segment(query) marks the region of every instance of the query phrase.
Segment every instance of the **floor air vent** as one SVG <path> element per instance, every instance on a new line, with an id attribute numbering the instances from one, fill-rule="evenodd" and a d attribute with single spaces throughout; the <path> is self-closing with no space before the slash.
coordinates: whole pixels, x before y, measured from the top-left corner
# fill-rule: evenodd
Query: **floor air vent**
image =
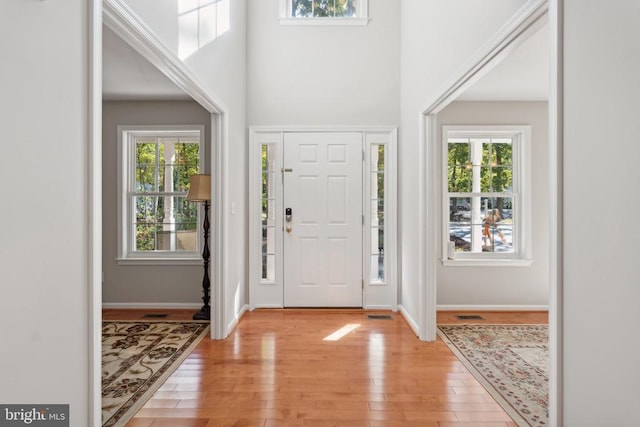
<path id="1" fill-rule="evenodd" d="M 367 315 L 367 318 L 371 320 L 392 320 L 392 317 L 389 315 Z"/>
<path id="2" fill-rule="evenodd" d="M 478 315 L 456 315 L 455 317 L 460 320 L 485 320 L 482 316 Z"/>
<path id="3" fill-rule="evenodd" d="M 168 317 L 168 314 L 162 313 L 148 313 L 141 316 L 144 318 L 164 318 Z"/>

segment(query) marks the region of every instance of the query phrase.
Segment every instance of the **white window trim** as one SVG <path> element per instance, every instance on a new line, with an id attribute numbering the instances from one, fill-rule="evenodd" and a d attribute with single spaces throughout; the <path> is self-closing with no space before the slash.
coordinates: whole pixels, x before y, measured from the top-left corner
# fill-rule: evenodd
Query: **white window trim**
<path id="1" fill-rule="evenodd" d="M 256 132 L 250 128 L 249 179 L 249 258 L 250 293 L 249 300 L 250 309 L 261 308 L 283 308 L 283 276 L 282 261 L 283 235 L 282 231 L 283 225 L 282 205 L 277 203 L 275 207 L 275 274 L 273 280 L 262 279 L 262 209 L 261 204 L 262 196 L 261 192 L 262 186 L 261 180 L 262 174 L 261 147 L 267 145 L 273 146 L 276 152 L 274 170 L 279 171 L 282 167 L 283 133 L 278 131 L 272 132 Z M 280 179 L 276 179 L 274 194 L 276 200 L 281 200 L 282 188 L 281 172 Z"/>
<path id="2" fill-rule="evenodd" d="M 364 177 L 363 206 L 364 224 L 363 233 L 363 280 L 368 287 L 382 286 L 395 286 L 396 250 L 397 241 L 396 234 L 396 199 L 397 195 L 396 176 L 396 132 L 368 132 L 364 134 L 364 158 L 363 173 Z M 383 228 L 384 232 L 384 280 L 375 279 L 370 276 L 371 270 L 371 223 L 372 213 L 370 196 L 372 183 L 371 153 L 373 148 L 380 145 L 384 146 L 384 220 Z"/>
<path id="3" fill-rule="evenodd" d="M 532 252 L 532 196 L 531 173 L 531 127 L 526 125 L 518 126 L 492 125 L 483 125 L 479 126 L 442 126 L 441 149 L 442 153 L 441 170 L 442 183 L 441 187 L 442 195 L 442 224 L 441 261 L 443 266 L 486 267 L 527 267 L 533 265 Z M 516 218 L 514 230 L 514 253 L 474 253 L 456 254 L 455 259 L 448 259 L 447 252 L 447 247 L 449 239 L 449 207 L 447 170 L 448 158 L 448 139 L 452 134 L 456 137 L 465 137 L 509 136 L 514 138 L 513 154 L 514 182 L 514 191 L 519 197 L 514 198 Z"/>
<path id="4" fill-rule="evenodd" d="M 132 234 L 130 230 L 133 212 L 129 205 L 128 196 L 130 180 L 133 176 L 132 166 L 129 162 L 132 154 L 132 148 L 130 141 L 134 138 L 141 136 L 157 136 L 162 135 L 168 137 L 191 136 L 194 131 L 199 133 L 200 148 L 199 153 L 199 170 L 204 172 L 205 146 L 205 130 L 203 125 L 129 125 L 117 127 L 118 140 L 117 185 L 119 193 L 117 199 L 118 223 L 117 222 L 118 238 L 117 246 L 118 250 L 116 261 L 122 265 L 201 265 L 202 261 L 201 253 L 203 245 L 201 209 L 198 210 L 197 227 L 197 251 L 166 252 L 147 252 L 131 251 L 132 243 Z"/>
<path id="5" fill-rule="evenodd" d="M 280 0 L 280 25 L 288 25 L 337 26 L 367 26 L 370 20 L 368 13 L 368 0 L 359 0 L 359 5 L 357 15 L 356 17 L 292 17 L 289 13 L 292 7 L 292 0 Z"/>

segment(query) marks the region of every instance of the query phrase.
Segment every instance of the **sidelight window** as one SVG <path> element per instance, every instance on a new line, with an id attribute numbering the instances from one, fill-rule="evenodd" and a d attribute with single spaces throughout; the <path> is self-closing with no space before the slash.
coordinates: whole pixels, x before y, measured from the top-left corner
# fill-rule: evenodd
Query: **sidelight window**
<path id="1" fill-rule="evenodd" d="M 384 282 L 385 278 L 385 264 L 384 259 L 385 243 L 384 234 L 385 230 L 384 223 L 385 201 L 385 145 L 381 144 L 373 144 L 370 149 L 370 217 L 370 233 L 371 237 L 370 260 L 370 281 Z"/>
<path id="2" fill-rule="evenodd" d="M 276 165 L 276 146 L 273 144 L 261 144 L 261 227 L 262 233 L 261 268 L 262 273 L 261 280 L 271 282 L 275 280 L 276 268 Z"/>

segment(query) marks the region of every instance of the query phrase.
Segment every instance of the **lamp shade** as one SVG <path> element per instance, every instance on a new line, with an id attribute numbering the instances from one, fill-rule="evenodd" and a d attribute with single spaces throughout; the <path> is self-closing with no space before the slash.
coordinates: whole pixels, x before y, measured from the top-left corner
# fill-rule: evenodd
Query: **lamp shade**
<path id="1" fill-rule="evenodd" d="M 190 186 L 187 198 L 188 201 L 196 202 L 209 201 L 211 200 L 211 176 L 207 174 L 197 174 L 190 176 Z"/>

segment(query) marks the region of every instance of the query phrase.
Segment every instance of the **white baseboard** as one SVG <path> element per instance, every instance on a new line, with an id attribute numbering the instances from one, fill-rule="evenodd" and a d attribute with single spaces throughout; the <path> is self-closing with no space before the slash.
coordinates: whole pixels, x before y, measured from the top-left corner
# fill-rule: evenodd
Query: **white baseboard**
<path id="1" fill-rule="evenodd" d="M 249 306 L 250 305 L 246 304 L 241 307 L 239 311 L 235 316 L 229 323 L 225 334 L 225 338 L 229 336 L 233 331 L 239 322 L 240 318 L 242 317 L 245 312 L 249 310 Z"/>
<path id="2" fill-rule="evenodd" d="M 549 311 L 549 306 L 547 305 L 437 305 L 437 311 Z"/>
<path id="3" fill-rule="evenodd" d="M 397 311 L 390 305 L 367 305 L 363 306 L 364 311 L 365 310 L 374 310 L 393 311 Z"/>
<path id="4" fill-rule="evenodd" d="M 197 309 L 201 308 L 202 304 L 194 303 L 143 303 L 140 302 L 136 303 L 103 303 L 102 306 L 103 309 L 193 309 Z"/>
<path id="5" fill-rule="evenodd" d="M 398 309 L 409 326 L 416 336 L 418 337 L 420 336 L 418 323 L 414 320 L 404 308 L 402 305 L 398 305 Z"/>

